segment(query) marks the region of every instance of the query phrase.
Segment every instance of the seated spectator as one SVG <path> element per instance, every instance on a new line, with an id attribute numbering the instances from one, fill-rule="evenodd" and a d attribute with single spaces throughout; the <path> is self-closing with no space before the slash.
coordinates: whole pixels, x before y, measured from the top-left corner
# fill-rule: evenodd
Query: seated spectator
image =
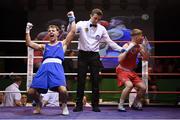
<path id="1" fill-rule="evenodd" d="M 83 98 L 83 106 L 88 107 L 93 107 L 88 103 L 87 98 L 85 95 Z"/>
<path id="2" fill-rule="evenodd" d="M 15 76 L 13 79 L 14 83 L 10 85 L 7 87 L 6 87 L 5 91 L 13 91 L 11 92 L 6 92 L 5 95 L 5 99 L 4 106 L 21 106 L 21 92 L 20 94 L 19 86 L 20 86 L 23 79 L 19 76 Z"/>
<path id="3" fill-rule="evenodd" d="M 23 94 L 21 98 L 21 102 L 22 106 L 32 106 L 32 103 L 28 103 L 28 98 L 26 94 Z"/>
<path id="4" fill-rule="evenodd" d="M 43 106 L 47 106 L 52 107 L 59 106 L 59 94 L 56 92 L 55 92 L 48 90 L 48 93 L 44 94 L 40 94 L 42 95 L 42 100 Z"/>
<path id="5" fill-rule="evenodd" d="M 2 92 L 0 92 L 0 107 L 4 106 L 4 93 Z"/>

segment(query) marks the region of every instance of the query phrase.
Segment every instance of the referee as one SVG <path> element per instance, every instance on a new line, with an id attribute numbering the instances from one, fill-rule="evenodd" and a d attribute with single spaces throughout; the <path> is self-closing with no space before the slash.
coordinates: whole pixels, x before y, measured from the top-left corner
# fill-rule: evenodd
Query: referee
<path id="1" fill-rule="evenodd" d="M 78 51 L 79 49 L 78 56 L 78 76 L 77 91 L 76 106 L 73 110 L 74 112 L 78 112 L 83 111 L 83 100 L 85 85 L 85 80 L 88 69 L 89 69 L 91 75 L 90 76 L 92 83 L 92 101 L 91 99 L 92 107 L 92 111 L 96 112 L 100 112 L 99 105 L 99 72 L 102 65 L 101 64 L 99 52 L 99 48 L 100 42 L 105 42 L 113 49 L 117 51 L 121 51 L 122 49 L 122 47 L 118 46 L 116 43 L 111 40 L 104 26 L 98 24 L 98 21 L 102 18 L 103 14 L 103 12 L 99 9 L 93 9 L 90 15 L 90 20 L 86 21 L 79 21 L 76 25 L 77 32 L 79 32 L 80 33 L 78 45 Z"/>

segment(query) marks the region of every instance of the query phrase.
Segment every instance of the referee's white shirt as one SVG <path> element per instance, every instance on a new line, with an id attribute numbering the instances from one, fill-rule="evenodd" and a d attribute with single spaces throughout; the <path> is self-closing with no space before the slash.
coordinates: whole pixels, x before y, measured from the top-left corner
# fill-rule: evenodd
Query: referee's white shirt
<path id="1" fill-rule="evenodd" d="M 99 52 L 99 48 L 100 42 L 105 42 L 113 49 L 117 51 L 121 51 L 122 49 L 122 47 L 121 47 L 111 40 L 106 29 L 105 28 L 105 27 L 99 24 L 97 24 L 97 27 L 90 27 L 91 21 L 79 21 L 76 25 L 77 32 L 79 32 L 80 33 L 78 45 L 78 50 L 88 51 Z"/>

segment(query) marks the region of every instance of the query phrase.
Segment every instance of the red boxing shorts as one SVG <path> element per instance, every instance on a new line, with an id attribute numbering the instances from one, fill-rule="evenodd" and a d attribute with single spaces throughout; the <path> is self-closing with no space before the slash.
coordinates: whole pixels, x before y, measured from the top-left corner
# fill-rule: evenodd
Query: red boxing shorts
<path id="1" fill-rule="evenodd" d="M 119 66 L 117 67 L 116 67 L 117 81 L 118 86 L 122 86 L 123 85 L 123 81 L 127 81 L 130 80 L 133 84 L 134 85 L 135 85 L 140 82 L 142 82 L 142 79 L 133 71 L 129 71 L 125 70 Z"/>

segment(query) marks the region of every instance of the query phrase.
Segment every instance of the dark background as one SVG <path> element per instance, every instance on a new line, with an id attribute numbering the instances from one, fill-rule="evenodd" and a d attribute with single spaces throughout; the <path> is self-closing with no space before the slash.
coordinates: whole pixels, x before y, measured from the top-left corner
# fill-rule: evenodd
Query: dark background
<path id="1" fill-rule="evenodd" d="M 180 29 L 179 31 L 180 25 L 180 16 L 179 18 L 180 10 L 180 4 L 179 0 L 174 0 L 167 2 L 169 1 L 164 0 L 160 0 L 160 3 L 162 3 L 158 5 L 156 10 L 155 13 L 155 32 L 155 40 L 175 40 L 179 41 L 180 39 Z M 170 55 L 168 56 L 175 55 L 180 55 L 179 48 L 179 44 L 168 44 L 170 43 L 163 45 L 157 44 L 155 49 L 156 49 L 155 53 L 158 55 Z"/>
<path id="2" fill-rule="evenodd" d="M 0 19 L 0 40 L 24 40 L 25 36 L 25 30 L 26 24 L 28 20 L 28 11 L 33 10 L 35 6 L 27 0 L 25 2 L 22 0 L 1 0 L 0 3 L 1 18 Z M 175 40 L 179 41 L 180 39 L 180 32 L 179 28 L 180 24 L 180 12 L 179 8 L 180 4 L 179 0 L 156 0 L 158 1 L 155 9 L 154 16 L 154 39 L 159 41 L 160 40 Z M 155 45 L 155 55 L 179 55 L 179 44 L 169 44 L 161 45 L 162 43 Z M 24 51 L 26 51 L 26 46 L 23 44 L 13 44 L 9 43 L 8 45 L 4 43 L 3 47 L 0 47 L 0 51 L 4 51 L 4 54 L 13 55 L 23 55 Z M 19 72 L 23 71 L 24 67 L 20 67 L 21 66 L 23 61 L 15 60 L 13 60 L 13 62 L 17 62 L 17 66 L 19 66 L 19 71 Z M 11 65 L 11 60 L 7 60 L 8 66 L 6 67 L 5 68 L 7 72 L 11 72 L 8 70 Z M 52 10 L 52 6 L 49 6 L 48 9 Z M 12 70 L 17 72 L 17 67 L 16 70 Z M 13 50 L 15 52 L 10 52 Z M 51 5 L 51 2 L 48 3 Z"/>
<path id="3" fill-rule="evenodd" d="M 27 6 L 28 4 L 28 1 L 26 4 L 23 2 L 22 1 L 24 0 L 2 0 L 0 1 L 1 19 L 0 18 L 1 26 L 1 34 L 0 39 L 24 39 L 24 29 L 27 21 L 28 11 L 33 8 L 31 7 L 34 5 L 29 5 L 29 9 L 24 9 L 25 5 Z M 179 40 L 180 36 L 178 34 L 180 30 L 179 29 L 180 19 L 179 15 L 180 11 L 179 7 L 180 5 L 180 1 L 178 0 L 157 0 L 157 6 L 155 12 L 155 25 L 154 23 L 155 31 L 155 39 L 158 40 Z"/>

